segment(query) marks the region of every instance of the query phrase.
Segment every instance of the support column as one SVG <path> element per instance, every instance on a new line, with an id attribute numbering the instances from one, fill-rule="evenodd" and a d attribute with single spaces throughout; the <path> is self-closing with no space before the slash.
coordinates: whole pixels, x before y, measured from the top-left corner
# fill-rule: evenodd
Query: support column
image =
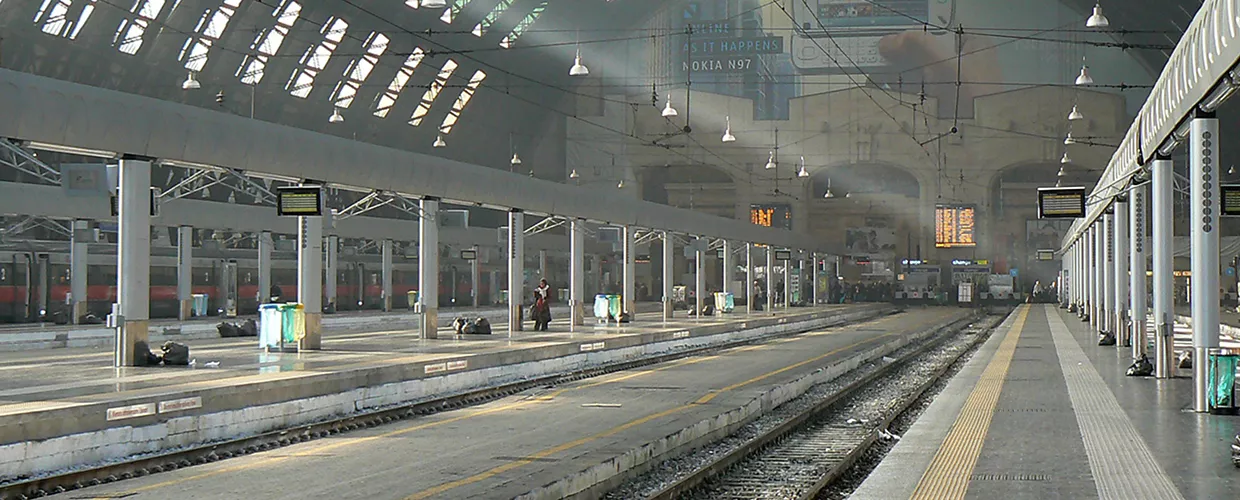
<path id="1" fill-rule="evenodd" d="M 1099 218 L 1092 229 L 1093 241 L 1093 255 L 1091 281 L 1093 285 L 1091 302 L 1093 303 L 1091 315 L 1091 321 L 1094 326 L 1095 331 L 1101 333 L 1106 331 L 1106 325 L 1104 272 L 1105 262 L 1105 244 L 1103 236 L 1105 232 L 1105 218 Z"/>
<path id="2" fill-rule="evenodd" d="M 508 270 L 508 286 L 509 334 L 523 330 L 521 311 L 524 281 L 524 225 L 523 212 L 519 209 L 512 209 L 509 213 Z"/>
<path id="3" fill-rule="evenodd" d="M 1153 243 L 1152 247 L 1154 320 L 1156 329 L 1155 340 L 1155 356 L 1156 378 L 1174 378 L 1176 371 L 1174 358 L 1173 329 L 1174 322 L 1173 301 L 1173 177 L 1172 173 L 1173 163 L 1169 157 L 1159 157 L 1151 164 L 1152 178 L 1152 208 L 1151 219 L 1153 227 Z"/>
<path id="4" fill-rule="evenodd" d="M 481 272 L 479 255 L 481 251 L 479 247 L 475 245 L 472 249 L 476 258 L 470 261 L 471 275 L 471 306 L 476 309 L 480 307 L 480 284 Z"/>
<path id="5" fill-rule="evenodd" d="M 1116 336 L 1118 345 L 1119 332 L 1114 320 L 1119 306 L 1116 301 L 1116 282 L 1115 227 L 1116 213 L 1108 213 L 1103 216 L 1105 228 L 1102 232 L 1103 257 L 1104 256 L 1102 273 L 1103 277 L 1102 298 L 1105 310 L 1104 319 L 1104 331 Z"/>
<path id="6" fill-rule="evenodd" d="M 548 259 L 548 255 L 547 250 L 543 249 L 539 249 L 539 273 L 541 278 L 546 279 L 549 275 Z M 549 300 L 552 298 L 548 297 L 547 299 Z"/>
<path id="7" fill-rule="evenodd" d="M 774 312 L 775 297 L 774 282 L 774 248 L 768 245 L 766 248 L 766 274 L 766 312 Z"/>
<path id="8" fill-rule="evenodd" d="M 1147 186 L 1144 184 L 1131 187 L 1129 195 L 1130 199 L 1130 240 L 1129 251 L 1130 281 L 1129 288 L 1131 307 L 1131 317 L 1130 338 L 1132 345 L 1132 355 L 1135 360 L 1146 354 L 1147 338 L 1146 330 L 1147 314 L 1146 279 L 1146 264 L 1145 247 L 1146 243 L 1145 212 L 1145 205 Z"/>
<path id="9" fill-rule="evenodd" d="M 381 292 L 382 310 L 389 313 L 392 309 L 393 259 L 393 240 L 386 239 L 381 242 Z"/>
<path id="10" fill-rule="evenodd" d="M 118 327 L 114 355 L 114 366 L 135 366 L 140 358 L 144 361 L 146 353 L 135 353 L 135 343 L 147 340 L 149 327 L 150 258 L 151 164 L 148 160 L 130 159 L 121 159 L 119 163 L 118 224 L 119 237 L 118 260 L 118 302 L 114 309 L 113 326 Z"/>
<path id="11" fill-rule="evenodd" d="M 695 317 L 701 318 L 704 304 L 705 274 L 705 269 L 704 262 L 706 254 L 701 248 L 708 245 L 695 245 L 695 313 Z"/>
<path id="12" fill-rule="evenodd" d="M 663 304 L 663 315 L 665 320 L 669 320 L 673 318 L 674 314 L 673 289 L 674 281 L 674 237 L 672 233 L 664 231 L 662 236 L 663 242 L 662 254 L 663 258 L 662 280 L 663 294 L 662 298 Z"/>
<path id="13" fill-rule="evenodd" d="M 810 278 L 812 281 L 811 288 L 812 298 L 811 305 L 816 306 L 819 304 L 819 263 L 816 252 L 810 254 L 812 266 L 810 274 Z"/>
<path id="14" fill-rule="evenodd" d="M 1113 296 L 1112 301 L 1115 305 L 1113 316 L 1117 350 L 1130 346 L 1131 341 L 1128 318 L 1129 310 L 1128 298 L 1129 290 L 1129 275 L 1128 268 L 1129 254 L 1128 243 L 1130 238 L 1128 234 L 1129 218 L 1129 205 L 1126 197 L 1121 197 L 1116 201 L 1113 222 L 1114 227 L 1112 240 L 1113 254 L 1113 269 L 1111 273 L 1114 277 L 1112 289 Z"/>
<path id="15" fill-rule="evenodd" d="M 270 303 L 271 299 L 270 293 L 272 286 L 272 254 L 274 243 L 271 231 L 263 231 L 258 234 L 257 248 L 258 254 L 258 266 L 257 270 L 258 278 L 257 302 L 260 304 Z M 329 286 L 329 292 L 334 291 Z"/>
<path id="16" fill-rule="evenodd" d="M 585 280 L 584 266 L 585 260 L 584 252 L 585 240 L 585 220 L 575 218 L 570 221 L 570 292 L 569 296 L 570 316 L 570 325 L 573 332 L 577 326 L 584 325 L 585 316 L 584 314 L 586 301 L 584 292 Z"/>
<path id="17" fill-rule="evenodd" d="M 439 199 L 434 197 L 425 197 L 420 201 L 421 217 L 419 224 L 419 261 L 418 265 L 419 295 L 417 311 L 419 316 L 421 334 L 423 339 L 435 339 L 438 335 L 439 269 Z"/>
<path id="18" fill-rule="evenodd" d="M 622 309 L 634 319 L 636 315 L 635 299 L 636 287 L 636 268 L 634 242 L 636 228 L 626 225 L 622 232 L 622 256 L 623 260 L 622 275 Z"/>
<path id="19" fill-rule="evenodd" d="M 744 292 L 745 292 L 747 312 L 751 314 L 755 311 L 754 278 L 755 277 L 754 270 L 753 243 L 745 242 L 745 264 L 746 266 Z"/>
<path id="20" fill-rule="evenodd" d="M 783 271 L 784 291 L 783 289 L 785 310 L 789 310 L 791 306 L 791 272 L 790 268 L 793 261 L 794 260 L 790 259 L 783 262 Z"/>
<path id="21" fill-rule="evenodd" d="M 317 350 L 321 348 L 322 280 L 323 217 L 319 216 L 313 217 L 299 217 L 298 252 L 298 300 L 304 306 L 305 316 L 305 334 L 298 346 L 299 350 Z"/>
<path id="22" fill-rule="evenodd" d="M 1218 121 L 1213 114 L 1199 114 L 1192 120 L 1190 136 L 1187 142 L 1190 153 L 1191 214 L 1188 219 L 1191 225 L 1191 298 L 1193 342 L 1194 410 L 1198 412 L 1209 412 L 1208 395 L 1209 380 L 1208 367 L 1208 350 L 1219 347 L 1220 312 L 1219 224 L 1218 214 L 1220 210 L 1217 166 L 1218 161 Z"/>
<path id="23" fill-rule="evenodd" d="M 88 246 L 93 237 L 93 233 L 89 227 L 89 221 L 83 220 L 73 220 L 72 244 L 70 254 L 70 292 L 69 311 L 71 324 L 80 324 L 82 317 L 88 312 Z"/>
<path id="24" fill-rule="evenodd" d="M 731 286 L 734 276 L 734 268 L 735 266 L 733 253 L 734 251 L 734 246 L 732 242 L 728 240 L 724 240 L 722 249 L 723 255 L 721 266 L 722 268 L 722 286 L 721 290 L 725 295 L 728 293 L 735 293 Z"/>
<path id="25" fill-rule="evenodd" d="M 326 238 L 326 251 L 325 292 L 326 300 L 325 311 L 331 313 L 336 313 L 338 306 L 338 299 L 337 288 L 339 272 L 338 260 L 339 256 L 339 236 L 331 235 Z M 268 273 L 270 270 L 270 266 L 268 266 Z M 270 257 L 270 251 L 267 256 Z"/>
<path id="26" fill-rule="evenodd" d="M 177 297 L 179 304 L 179 313 L 178 318 L 182 321 L 190 320 L 193 300 L 192 295 L 192 262 L 193 228 L 189 226 L 179 226 L 178 230 L 177 263 Z"/>

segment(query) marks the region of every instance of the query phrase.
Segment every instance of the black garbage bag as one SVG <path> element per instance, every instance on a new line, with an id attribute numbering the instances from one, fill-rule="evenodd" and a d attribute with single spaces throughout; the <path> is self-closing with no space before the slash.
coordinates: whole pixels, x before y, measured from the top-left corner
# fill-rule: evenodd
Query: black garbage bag
<path id="1" fill-rule="evenodd" d="M 188 346 L 167 340 L 162 347 L 164 364 L 170 366 L 188 366 L 190 359 L 190 351 Z"/>
<path id="2" fill-rule="evenodd" d="M 216 326 L 221 338 L 232 338 L 241 336 L 240 330 L 235 324 L 227 322 L 222 322 Z"/>
<path id="3" fill-rule="evenodd" d="M 618 323 L 630 323 L 632 320 L 632 316 L 630 313 L 624 312 L 626 313 L 621 313 L 618 319 Z"/>
<path id="4" fill-rule="evenodd" d="M 483 317 L 477 317 L 471 325 L 473 331 L 470 333 L 482 335 L 488 335 L 492 334 L 492 329 L 491 325 L 487 319 Z"/>
<path id="5" fill-rule="evenodd" d="M 1181 369 L 1191 369 L 1193 366 L 1193 359 L 1192 352 L 1186 350 L 1179 355 L 1178 360 L 1178 367 Z"/>
<path id="6" fill-rule="evenodd" d="M 162 360 L 160 356 L 152 352 L 147 342 L 143 341 L 137 341 L 134 346 L 135 354 L 135 366 L 155 366 L 160 364 Z"/>
<path id="7" fill-rule="evenodd" d="M 1147 356 L 1143 354 L 1140 358 L 1133 362 L 1126 371 L 1126 376 L 1151 376 L 1154 372 L 1154 366 L 1149 360 Z"/>
<path id="8" fill-rule="evenodd" d="M 1107 332 L 1105 332 L 1099 335 L 1098 346 L 1112 346 L 1116 345 L 1116 338 L 1114 334 Z"/>
<path id="9" fill-rule="evenodd" d="M 258 337 L 258 328 L 256 322 L 252 319 L 247 319 L 239 328 L 240 336 L 247 337 Z"/>

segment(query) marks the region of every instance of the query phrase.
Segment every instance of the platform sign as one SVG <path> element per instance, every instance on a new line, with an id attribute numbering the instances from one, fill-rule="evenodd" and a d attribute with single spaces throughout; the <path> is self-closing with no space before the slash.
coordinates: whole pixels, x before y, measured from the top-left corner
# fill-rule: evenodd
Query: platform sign
<path id="1" fill-rule="evenodd" d="M 1085 187 L 1056 187 L 1054 188 L 1038 188 L 1038 204 L 1039 218 L 1047 219 L 1052 218 L 1080 218 L 1086 215 L 1086 201 L 1087 195 Z"/>
<path id="2" fill-rule="evenodd" d="M 976 247 L 976 242 L 974 238 L 975 221 L 975 207 L 968 205 L 936 205 L 936 248 Z"/>
<path id="3" fill-rule="evenodd" d="M 323 189 L 319 186 L 284 186 L 277 188 L 277 211 L 279 216 L 321 216 L 323 212 Z"/>
<path id="4" fill-rule="evenodd" d="M 1220 190 L 1221 208 L 1223 216 L 1240 216 L 1240 184 L 1220 184 Z"/>
<path id="5" fill-rule="evenodd" d="M 776 250 L 774 256 L 775 260 L 782 261 L 791 261 L 791 250 Z"/>
<path id="6" fill-rule="evenodd" d="M 460 250 L 460 259 L 470 261 L 476 260 L 477 256 L 477 250 Z"/>
<path id="7" fill-rule="evenodd" d="M 1054 260 L 1055 255 L 1055 251 L 1052 249 L 1038 249 L 1036 255 L 1036 260 L 1041 261 L 1050 261 Z"/>
<path id="8" fill-rule="evenodd" d="M 159 188 L 151 187 L 150 192 L 151 201 L 150 202 L 150 216 L 155 217 L 159 215 L 159 202 L 160 192 Z M 110 212 L 112 217 L 119 217 L 119 196 L 113 193 L 110 197 Z"/>

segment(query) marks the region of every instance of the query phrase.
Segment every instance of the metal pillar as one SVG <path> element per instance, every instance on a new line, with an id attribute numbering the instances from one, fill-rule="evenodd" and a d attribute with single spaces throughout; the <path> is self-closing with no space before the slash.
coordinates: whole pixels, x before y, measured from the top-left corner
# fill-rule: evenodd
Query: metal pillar
<path id="1" fill-rule="evenodd" d="M 581 219 L 573 219 L 570 223 L 570 286 L 569 301 L 571 321 L 570 322 L 572 330 L 575 331 L 577 326 L 584 325 L 585 298 L 584 285 L 585 287 L 584 257 L 585 235 L 585 221 Z"/>
<path id="2" fill-rule="evenodd" d="M 721 265 L 722 269 L 722 285 L 721 290 L 725 295 L 729 293 L 735 293 L 732 289 L 732 282 L 734 278 L 734 270 L 735 266 L 733 253 L 734 247 L 732 241 L 724 240 L 722 248 L 723 256 Z"/>
<path id="3" fill-rule="evenodd" d="M 1112 213 L 1104 214 L 1104 224 L 1105 228 L 1102 232 L 1102 240 L 1104 258 L 1102 265 L 1103 284 L 1102 289 L 1103 295 L 1102 299 L 1105 310 L 1104 320 L 1105 326 L 1105 331 L 1116 336 L 1118 345 L 1119 332 L 1114 320 L 1118 306 L 1116 300 L 1116 284 L 1115 227 L 1116 214 Z"/>
<path id="4" fill-rule="evenodd" d="M 1191 215 L 1188 219 L 1191 225 L 1191 298 L 1193 345 L 1194 411 L 1205 412 L 1209 410 L 1208 397 L 1208 350 L 1219 347 L 1220 312 L 1219 281 L 1219 211 L 1221 206 L 1217 179 L 1221 172 L 1216 170 L 1218 159 L 1218 121 L 1213 114 L 1200 114 L 1192 120 L 1190 136 L 1187 142 L 1190 154 Z"/>
<path id="5" fill-rule="evenodd" d="M 811 260 L 812 264 L 810 276 L 812 283 L 811 294 L 812 292 L 812 305 L 817 306 L 819 303 L 819 261 L 816 253 L 811 253 Z"/>
<path id="6" fill-rule="evenodd" d="M 754 269 L 753 247 L 752 243 L 745 242 L 745 265 L 746 267 L 744 288 L 745 292 L 747 312 L 752 314 L 755 310 L 754 279 L 755 278 Z"/>
<path id="7" fill-rule="evenodd" d="M 623 227 L 622 236 L 622 256 L 623 260 L 622 277 L 622 310 L 634 317 L 636 316 L 635 298 L 636 288 L 636 267 L 634 243 L 634 234 L 637 229 L 627 225 Z"/>
<path id="8" fill-rule="evenodd" d="M 481 252 L 478 246 L 472 246 L 475 258 L 470 261 L 471 277 L 471 304 L 474 309 L 480 307 L 480 285 L 481 273 L 479 253 Z"/>
<path id="9" fill-rule="evenodd" d="M 549 275 L 548 252 L 544 249 L 539 249 L 539 274 L 542 279 L 547 279 Z M 550 300 L 550 296 L 546 299 Z"/>
<path id="10" fill-rule="evenodd" d="M 262 304 L 270 302 L 271 298 L 270 292 L 272 287 L 272 254 L 274 243 L 271 231 L 263 231 L 258 234 L 257 246 L 258 258 L 257 279 L 258 277 L 257 303 Z M 329 287 L 329 292 L 335 291 Z"/>
<path id="11" fill-rule="evenodd" d="M 88 312 L 88 246 L 90 241 L 94 239 L 92 231 L 89 227 L 89 221 L 83 220 L 73 220 L 72 243 L 70 253 L 70 295 L 68 303 L 71 316 L 70 320 L 72 324 L 80 324 L 82 317 Z"/>
<path id="12" fill-rule="evenodd" d="M 118 302 L 114 309 L 112 325 L 118 328 L 114 354 L 114 366 L 134 366 L 139 359 L 145 360 L 146 353 L 136 353 L 135 344 L 148 339 L 149 315 L 150 254 L 151 166 L 150 161 L 134 159 L 121 159 L 119 163 L 119 207 L 118 290 Z"/>
<path id="13" fill-rule="evenodd" d="M 783 274 L 784 288 L 783 292 L 785 309 L 791 309 L 791 282 L 790 277 L 791 275 L 790 268 L 793 261 L 790 259 L 783 262 Z"/>
<path id="14" fill-rule="evenodd" d="M 662 253 L 663 267 L 662 271 L 663 291 L 663 315 L 665 320 L 669 320 L 673 318 L 674 314 L 673 289 L 674 281 L 674 236 L 670 233 L 665 231 L 662 235 L 663 242 Z"/>
<path id="15" fill-rule="evenodd" d="M 334 235 L 326 237 L 326 261 L 325 282 L 326 310 L 333 313 L 337 310 L 338 304 L 337 288 L 339 272 L 338 260 L 339 256 L 339 237 Z M 268 272 L 271 270 L 268 265 Z"/>
<path id="16" fill-rule="evenodd" d="M 1091 281 L 1093 285 L 1091 301 L 1093 305 L 1091 309 L 1091 321 L 1096 331 L 1101 333 L 1106 331 L 1105 292 L 1104 278 L 1105 258 L 1105 244 L 1103 236 L 1105 232 L 1105 218 L 1100 218 L 1094 225 L 1091 231 L 1093 236 L 1092 240 L 1093 254 Z"/>
<path id="17" fill-rule="evenodd" d="M 1173 163 L 1170 158 L 1160 157 L 1151 164 L 1152 176 L 1152 212 L 1150 217 L 1153 225 L 1153 242 L 1152 247 L 1154 320 L 1156 329 L 1155 340 L 1155 365 L 1157 378 L 1171 378 L 1175 376 L 1176 369 L 1174 360 L 1173 325 L 1173 283 Z"/>
<path id="18" fill-rule="evenodd" d="M 188 320 L 191 316 L 193 299 L 192 294 L 192 262 L 193 228 L 189 226 L 179 226 L 178 231 L 177 254 L 177 297 L 179 304 L 179 313 L 178 318 L 183 321 Z"/>
<path id="19" fill-rule="evenodd" d="M 298 249 L 298 300 L 304 306 L 305 316 L 305 334 L 298 346 L 299 350 L 317 350 L 321 348 L 322 287 L 323 286 L 322 273 L 323 257 L 322 253 L 323 239 L 322 235 L 324 223 L 322 216 L 299 217 Z"/>
<path id="20" fill-rule="evenodd" d="M 509 211 L 508 272 L 508 286 L 509 334 L 523 330 L 521 311 L 524 281 L 524 225 L 523 212 L 517 208 Z"/>
<path id="21" fill-rule="evenodd" d="M 701 250 L 705 245 L 695 245 L 695 308 L 695 317 L 701 318 L 704 304 L 705 270 L 704 262 L 705 258 L 705 252 Z"/>
<path id="22" fill-rule="evenodd" d="M 1129 212 L 1130 220 L 1130 229 L 1129 262 L 1131 277 L 1129 286 L 1131 314 L 1130 338 L 1132 346 L 1132 355 L 1135 360 L 1146 354 L 1147 337 L 1146 333 L 1147 309 L 1146 284 L 1146 260 L 1145 251 L 1146 239 L 1145 216 L 1146 184 L 1131 186 L 1129 197 L 1131 205 Z"/>
<path id="23" fill-rule="evenodd" d="M 420 200 L 421 218 L 419 224 L 419 261 L 418 265 L 419 295 L 417 310 L 420 314 L 420 330 L 423 339 L 435 339 L 438 335 L 439 269 L 439 198 L 426 197 Z"/>
<path id="24" fill-rule="evenodd" d="M 1113 316 L 1117 350 L 1130 346 L 1130 336 L 1128 316 L 1129 271 L 1128 273 L 1129 253 L 1128 245 L 1129 239 L 1129 205 L 1126 199 L 1121 198 L 1114 204 L 1115 210 L 1113 221 L 1112 255 L 1113 267 L 1111 274 L 1114 278 L 1111 288 L 1113 296 L 1112 301 L 1115 305 Z"/>
<path id="25" fill-rule="evenodd" d="M 382 310 L 389 313 L 392 309 L 393 260 L 393 241 L 389 239 L 384 239 L 381 244 L 381 292 Z"/>
<path id="26" fill-rule="evenodd" d="M 774 248 L 768 245 L 766 248 L 766 309 L 767 312 L 774 312 L 775 297 L 774 296 Z"/>

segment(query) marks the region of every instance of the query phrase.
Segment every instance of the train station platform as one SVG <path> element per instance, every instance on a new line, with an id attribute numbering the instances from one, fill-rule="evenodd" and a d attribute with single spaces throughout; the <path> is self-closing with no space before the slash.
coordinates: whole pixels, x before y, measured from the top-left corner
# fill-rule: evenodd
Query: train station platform
<path id="1" fill-rule="evenodd" d="M 891 305 L 865 305 L 835 305 L 749 314 L 741 313 L 664 321 L 653 313 L 627 324 L 604 326 L 589 324 L 571 333 L 565 318 L 552 323 L 550 332 L 520 332 L 510 337 L 503 322 L 494 323 L 496 334 L 456 338 L 450 330 L 441 330 L 439 339 L 419 339 L 416 330 L 405 329 L 349 334 L 324 333 L 323 351 L 296 353 L 263 353 L 257 347 L 257 339 L 219 339 L 192 343 L 193 367 L 112 368 L 111 351 L 79 349 L 0 354 L 0 430 L 0 481 L 134 455 L 281 429 L 393 405 L 428 400 L 477 389 L 701 347 L 864 320 L 892 313 Z"/>
<path id="2" fill-rule="evenodd" d="M 103 325 L 57 325 L 50 323 L 20 323 L 0 325 L 0 352 L 55 348 L 98 347 L 112 347 L 116 331 Z M 343 312 L 322 315 L 322 327 L 327 334 L 410 328 L 417 325 L 420 314 L 407 310 L 385 311 L 369 311 Z M 171 319 L 158 319 L 150 321 L 149 332 L 150 344 L 156 345 L 168 340 L 181 342 L 204 339 L 219 338 L 217 325 L 222 322 L 241 322 L 251 318 L 257 321 L 257 315 L 243 315 L 232 318 L 209 316 L 182 321 Z M 470 318 L 483 317 L 492 323 L 507 319 L 507 307 L 461 307 L 439 309 L 442 325 L 459 316 Z M 661 304 L 638 303 L 639 312 L 661 310 Z M 552 316 L 566 316 L 569 311 L 567 306 L 552 307 Z"/>
<path id="3" fill-rule="evenodd" d="M 1193 384 L 1190 378 L 1162 379 L 1125 377 L 1124 372 L 1131 359 L 1129 349 L 1096 345 L 1096 336 L 1074 316 L 1050 305 L 1029 305 L 1014 313 L 952 380 L 850 498 L 859 500 L 1028 498 L 1175 499 L 1236 498 L 1240 493 L 1240 473 L 1231 462 L 1229 444 L 1240 430 L 1239 418 L 1198 414 L 1185 410 L 1192 406 Z"/>

